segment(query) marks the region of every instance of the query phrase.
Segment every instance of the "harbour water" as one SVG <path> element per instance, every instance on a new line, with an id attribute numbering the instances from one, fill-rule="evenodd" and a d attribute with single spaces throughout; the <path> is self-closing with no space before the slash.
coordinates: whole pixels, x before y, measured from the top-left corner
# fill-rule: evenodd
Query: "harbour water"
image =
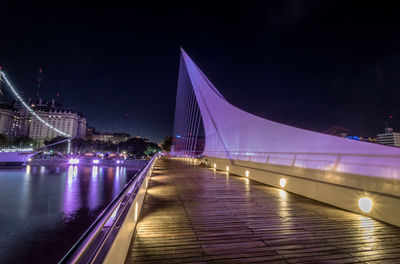
<path id="1" fill-rule="evenodd" d="M 22 169 L 0 169 L 0 263 L 57 263 L 79 238 L 99 214 L 123 188 L 128 181 L 136 174 L 138 168 L 132 169 L 120 167 L 77 166 L 63 164 L 55 166 L 28 166 Z"/>

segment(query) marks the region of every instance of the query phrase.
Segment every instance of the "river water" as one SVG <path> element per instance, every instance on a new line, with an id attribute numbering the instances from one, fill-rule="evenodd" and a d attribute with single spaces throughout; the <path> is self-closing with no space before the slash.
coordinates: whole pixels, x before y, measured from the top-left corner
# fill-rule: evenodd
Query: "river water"
<path id="1" fill-rule="evenodd" d="M 126 183 L 136 174 L 137 170 L 123 167 L 110 167 L 58 165 L 60 166 L 28 166 L 23 169 L 0 169 L 0 263 L 57 263 L 85 231 L 99 214 L 123 188 Z"/>

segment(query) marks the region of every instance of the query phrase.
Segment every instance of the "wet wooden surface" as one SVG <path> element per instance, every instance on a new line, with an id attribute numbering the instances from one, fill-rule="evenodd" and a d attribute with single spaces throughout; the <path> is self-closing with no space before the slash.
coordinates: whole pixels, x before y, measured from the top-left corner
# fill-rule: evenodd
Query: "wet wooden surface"
<path id="1" fill-rule="evenodd" d="M 137 230 L 127 259 L 127 263 L 400 263 L 400 228 L 395 227 L 364 216 L 348 212 L 328 205 L 243 178 L 207 168 L 200 168 L 179 160 L 166 160 L 158 159 L 145 200 Z"/>

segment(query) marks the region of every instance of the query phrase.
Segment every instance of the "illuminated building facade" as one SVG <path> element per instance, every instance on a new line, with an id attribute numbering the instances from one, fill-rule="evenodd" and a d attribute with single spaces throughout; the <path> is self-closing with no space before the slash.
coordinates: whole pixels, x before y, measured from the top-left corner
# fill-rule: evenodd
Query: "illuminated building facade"
<path id="1" fill-rule="evenodd" d="M 377 136 L 378 143 L 380 144 L 397 147 L 400 147 L 400 133 L 396 132 L 393 131 L 393 128 L 385 128 L 385 133 L 379 134 Z"/>
<path id="2" fill-rule="evenodd" d="M 124 142 L 132 138 L 133 138 L 130 134 L 124 133 L 109 133 L 105 132 L 107 133 L 94 133 L 91 137 L 92 140 L 96 140 L 104 142 L 110 142 L 114 144 L 118 144 L 122 142 Z"/>
<path id="3" fill-rule="evenodd" d="M 38 116 L 54 127 L 67 134 L 71 137 L 85 138 L 86 130 L 86 119 L 83 115 L 76 112 L 70 108 L 66 108 L 52 100 L 51 102 L 44 101 L 40 98 L 37 102 L 31 101 L 30 104 L 33 109 Z M 30 118 L 29 130 L 28 137 L 38 140 L 45 140 L 54 138 L 61 135 L 53 129 L 47 126 L 36 118 Z"/>
<path id="4" fill-rule="evenodd" d="M 13 107 L 15 111 L 14 122 L 14 127 L 13 136 L 17 137 L 28 136 L 29 132 L 30 121 L 31 117 L 29 111 L 25 108 L 18 102 L 14 102 Z"/>
<path id="5" fill-rule="evenodd" d="M 11 106 L 4 103 L 0 103 L 0 134 L 6 135 L 8 137 L 13 136 L 14 126 L 14 122 L 15 112 Z"/>

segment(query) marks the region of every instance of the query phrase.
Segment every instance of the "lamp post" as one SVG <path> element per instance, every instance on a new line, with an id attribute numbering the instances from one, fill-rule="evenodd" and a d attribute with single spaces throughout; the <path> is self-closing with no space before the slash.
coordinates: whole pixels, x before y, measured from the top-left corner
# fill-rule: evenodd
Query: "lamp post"
<path id="1" fill-rule="evenodd" d="M 67 154 L 70 154 L 71 150 L 71 140 L 68 140 L 67 150 Z"/>

